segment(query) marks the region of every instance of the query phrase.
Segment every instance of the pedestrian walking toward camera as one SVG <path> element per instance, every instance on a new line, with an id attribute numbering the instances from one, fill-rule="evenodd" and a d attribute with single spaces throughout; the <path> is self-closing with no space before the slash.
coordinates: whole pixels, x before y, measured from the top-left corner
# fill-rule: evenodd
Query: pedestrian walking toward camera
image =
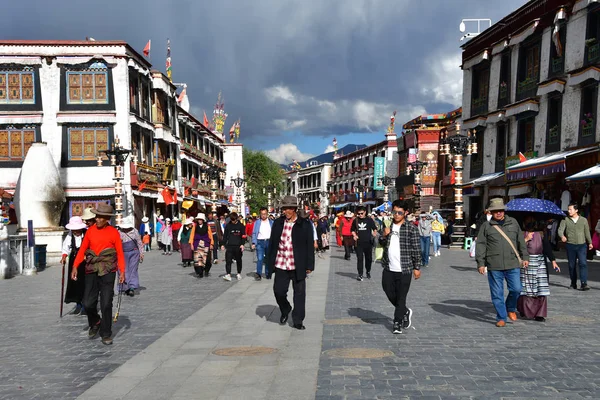
<path id="1" fill-rule="evenodd" d="M 209 272 L 212 264 L 210 259 L 211 255 L 211 250 L 214 243 L 212 232 L 206 223 L 206 217 L 204 213 L 200 213 L 195 217 L 196 223 L 192 228 L 189 241 L 193 252 L 194 268 L 198 278 L 202 278 L 205 276 L 209 276 Z"/>
<path id="2" fill-rule="evenodd" d="M 341 219 L 340 226 L 340 230 L 345 251 L 345 260 L 350 260 L 353 247 L 355 245 L 352 233 L 353 216 L 352 212 L 348 210 Z"/>
<path id="3" fill-rule="evenodd" d="M 149 251 L 151 250 L 151 246 L 153 231 L 153 227 L 151 222 L 150 222 L 148 217 L 144 216 L 141 220 L 141 224 L 139 230 L 140 235 L 143 239 L 145 242 L 147 239 L 147 243 L 143 242 L 148 245 L 145 247 L 145 251 Z M 145 238 L 148 237 L 148 239 Z"/>
<path id="4" fill-rule="evenodd" d="M 85 279 L 73 280 L 71 278 L 73 269 L 76 268 L 80 276 L 84 276 L 85 270 L 84 262 L 77 266 L 73 265 L 82 242 L 87 226 L 83 221 L 81 217 L 75 216 L 70 218 L 69 223 L 64 227 L 70 231 L 63 242 L 61 263 L 63 266 L 63 278 L 64 276 L 64 267 L 67 261 L 68 256 L 68 265 L 67 286 L 64 301 L 64 303 L 75 303 L 76 307 L 72 313 L 74 315 L 79 315 L 85 312 L 83 305 L 83 298 L 85 286 Z"/>
<path id="5" fill-rule="evenodd" d="M 109 224 L 110 218 L 114 216 L 113 207 L 107 204 L 101 203 L 93 210 L 97 222 L 89 228 L 83 240 L 75 261 L 73 265 L 78 265 L 85 261 L 85 277 L 79 277 L 85 280 L 85 287 L 83 304 L 87 314 L 89 326 L 88 337 L 92 340 L 99 332 L 102 339 L 102 343 L 106 345 L 112 344 L 112 309 L 114 293 L 114 286 L 117 268 L 119 272 L 119 284 L 123 284 L 125 276 L 125 260 L 120 235 L 117 229 Z M 78 271 L 75 267 L 71 276 L 73 280 L 78 280 Z M 100 300 L 100 308 L 102 315 L 101 319 L 97 309 L 98 297 Z"/>
<path id="6" fill-rule="evenodd" d="M 207 211 L 207 219 L 206 223 L 211 231 L 212 236 L 213 240 L 213 245 L 211 259 L 212 264 L 218 264 L 218 251 L 219 245 L 218 236 L 218 223 L 215 219 L 214 213 L 211 211 Z"/>
<path id="7" fill-rule="evenodd" d="M 593 249 L 589 225 L 587 219 L 579 215 L 578 205 L 575 202 L 568 205 L 568 211 L 569 217 L 561 221 L 558 230 L 558 235 L 566 246 L 571 282 L 570 288 L 577 289 L 577 282 L 578 278 L 577 269 L 577 263 L 579 267 L 579 277 L 582 291 L 586 291 L 590 289 L 587 283 L 588 274 L 587 261 L 587 251 Z"/>
<path id="8" fill-rule="evenodd" d="M 299 217 L 297 213 L 298 201 L 295 196 L 284 196 L 281 202 L 283 217 L 276 220 L 273 225 L 269 243 L 268 262 L 269 269 L 275 273 L 274 294 L 281 313 L 280 323 L 285 324 L 291 311 L 294 329 L 305 330 L 303 323 L 305 316 L 306 284 L 306 278 L 314 269 L 315 263 L 314 240 L 314 233 L 312 224 L 309 220 Z M 293 299 L 294 304 L 293 309 L 286 296 L 291 281 L 294 292 Z"/>
<path id="9" fill-rule="evenodd" d="M 435 257 L 439 257 L 441 254 L 440 250 L 441 248 L 441 237 L 445 232 L 445 228 L 443 219 L 439 213 L 434 212 L 432 215 L 434 220 L 431 223 L 432 235 L 434 254 Z"/>
<path id="10" fill-rule="evenodd" d="M 363 281 L 363 277 L 364 269 L 366 269 L 366 275 L 367 279 L 371 279 L 371 267 L 373 259 L 373 249 L 374 239 L 377 235 L 377 227 L 372 219 L 366 216 L 366 208 L 362 206 L 357 208 L 357 218 L 354 219 L 351 229 L 356 246 L 357 266 L 358 275 L 356 279 L 359 281 Z"/>
<path id="11" fill-rule="evenodd" d="M 230 214 L 230 222 L 225 225 L 224 236 L 222 250 L 225 250 L 226 254 L 226 273 L 223 277 L 224 280 L 231 281 L 231 270 L 233 261 L 235 258 L 237 269 L 237 274 L 236 276 L 237 280 L 241 280 L 242 262 L 242 257 L 244 246 L 245 227 L 238 219 L 238 215 L 235 211 Z"/>
<path id="12" fill-rule="evenodd" d="M 123 219 L 119 227 L 120 234 L 125 260 L 125 283 L 121 286 L 120 291 L 133 298 L 135 294 L 135 290 L 139 289 L 139 276 L 138 272 L 139 264 L 143 262 L 144 254 L 143 243 L 138 231 L 134 230 L 134 225 L 133 216 L 128 217 Z"/>
<path id="13" fill-rule="evenodd" d="M 383 265 L 382 286 L 384 291 L 389 300 L 395 308 L 393 330 L 393 334 L 402 334 L 404 330 L 409 328 L 412 323 L 412 310 L 406 306 L 406 302 L 412 278 L 419 279 L 421 275 L 421 259 L 420 238 L 418 228 L 406 219 L 409 211 L 407 206 L 402 200 L 397 200 L 392 203 L 392 225 L 384 227 L 383 234 L 379 239 L 379 243 L 383 246 L 382 267 Z"/>
<path id="14" fill-rule="evenodd" d="M 171 255 L 172 247 L 173 236 L 173 232 L 170 218 L 166 218 L 164 227 L 162 228 L 161 237 L 161 242 L 164 250 L 162 255 Z"/>
<path id="15" fill-rule="evenodd" d="M 260 282 L 263 268 L 263 264 L 265 264 L 265 279 L 271 279 L 271 272 L 268 267 L 268 264 L 265 263 L 269 248 L 269 242 L 271 235 L 273 221 L 268 218 L 268 211 L 266 207 L 262 207 L 260 210 L 260 217 L 254 224 L 251 238 L 252 248 L 257 250 L 257 261 L 255 279 Z"/>
<path id="16" fill-rule="evenodd" d="M 432 231 L 432 218 L 430 214 L 424 212 L 420 212 L 420 217 L 418 221 L 418 229 L 420 237 L 420 243 L 422 259 L 422 266 L 427 267 L 429 262 L 430 256 L 430 242 Z"/>
<path id="17" fill-rule="evenodd" d="M 489 210 L 493 217 L 481 225 L 477 239 L 476 258 L 479 273 L 483 275 L 487 272 L 492 302 L 497 313 L 496 320 L 496 327 L 504 327 L 507 320 L 517 321 L 517 303 L 522 289 L 520 277 L 521 275 L 520 268 L 527 268 L 529 261 L 529 256 L 526 246 L 523 233 L 517 221 L 512 217 L 505 215 L 505 206 L 501 198 L 495 198 L 490 201 Z M 506 281 L 509 293 L 505 301 L 504 294 L 504 281 Z"/>
<path id="18" fill-rule="evenodd" d="M 193 242 L 192 235 L 191 237 L 194 220 L 191 216 L 184 221 L 184 225 L 180 230 L 178 236 L 178 240 L 180 244 L 181 258 L 183 267 L 190 267 L 194 259 L 194 252 L 192 248 Z"/>

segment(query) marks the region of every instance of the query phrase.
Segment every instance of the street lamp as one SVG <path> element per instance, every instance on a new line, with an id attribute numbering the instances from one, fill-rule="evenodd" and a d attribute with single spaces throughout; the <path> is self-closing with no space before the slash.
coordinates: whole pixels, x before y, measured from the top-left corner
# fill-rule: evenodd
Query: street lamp
<path id="1" fill-rule="evenodd" d="M 429 164 L 417 159 L 415 161 L 407 163 L 408 167 L 407 168 L 407 175 L 409 175 L 412 170 L 414 173 L 415 195 L 415 211 L 420 209 L 421 184 L 421 178 L 420 174 L 424 168 Z"/>
<path id="2" fill-rule="evenodd" d="M 393 183 L 393 179 L 387 176 L 382 176 L 384 177 L 380 178 L 381 183 L 384 187 L 384 195 L 383 199 L 384 203 L 384 209 L 387 213 L 388 209 L 389 193 L 389 186 Z"/>
<path id="3" fill-rule="evenodd" d="M 448 156 L 455 171 L 455 186 L 454 190 L 455 212 L 455 222 L 453 235 L 457 243 L 461 242 L 461 238 L 464 238 L 466 228 L 463 221 L 463 191 L 462 187 L 463 181 L 463 158 L 468 155 L 477 154 L 477 143 L 475 130 L 471 131 L 467 131 L 467 135 L 461 134 L 460 128 L 460 124 L 456 122 L 453 135 L 449 134 L 448 130 L 442 130 L 440 137 L 440 147 L 439 145 L 440 154 Z"/>
<path id="4" fill-rule="evenodd" d="M 236 188 L 236 198 L 240 214 L 242 211 L 241 192 L 241 188 L 245 185 L 246 181 L 242 178 L 241 179 L 240 174 L 238 171 L 236 179 L 232 177 L 231 180 L 231 186 L 235 186 Z"/>
<path id="5" fill-rule="evenodd" d="M 205 168 L 202 172 L 202 180 L 206 181 L 207 176 L 211 183 L 211 189 L 212 212 L 216 214 L 217 208 L 216 204 L 217 200 L 217 192 L 220 186 L 217 181 L 225 178 L 225 173 L 216 167 L 210 166 Z"/>
<path id="6" fill-rule="evenodd" d="M 271 183 L 269 179 L 267 186 L 263 187 L 263 194 L 267 194 L 268 198 L 268 204 L 269 212 L 272 212 L 272 205 L 273 195 L 277 194 L 277 189 L 275 185 Z"/>
<path id="7" fill-rule="evenodd" d="M 114 168 L 114 174 L 113 179 L 115 182 L 115 221 L 117 225 L 122 222 L 123 202 L 123 189 L 121 181 L 124 179 L 124 172 L 123 168 L 128 157 L 131 152 L 131 150 L 123 148 L 120 144 L 119 138 L 117 136 L 114 140 L 112 149 L 100 150 L 99 153 L 104 153 Z M 97 164 L 100 168 L 103 163 L 102 155 L 97 155 Z M 135 166 L 137 166 L 137 154 L 133 154 L 132 159 Z"/>
<path id="8" fill-rule="evenodd" d="M 359 197 L 359 204 L 362 205 L 363 203 L 363 194 L 366 189 L 366 188 L 363 184 L 359 182 L 359 184 L 354 187 L 355 194 L 356 193 L 358 193 Z"/>

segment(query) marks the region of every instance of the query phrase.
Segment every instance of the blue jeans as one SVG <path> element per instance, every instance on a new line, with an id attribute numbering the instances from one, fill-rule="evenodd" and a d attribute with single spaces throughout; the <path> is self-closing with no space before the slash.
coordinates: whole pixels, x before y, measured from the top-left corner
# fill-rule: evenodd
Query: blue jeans
<path id="1" fill-rule="evenodd" d="M 433 232 L 432 234 L 433 240 L 433 244 L 434 254 L 436 254 L 439 250 L 441 247 L 441 232 Z"/>
<path id="2" fill-rule="evenodd" d="M 579 265 L 580 280 L 582 285 L 587 283 L 587 276 L 588 272 L 587 263 L 587 251 L 588 247 L 587 244 L 571 244 L 567 243 L 566 248 L 568 260 L 570 277 L 571 279 L 571 285 L 577 285 L 577 269 L 576 265 L 578 259 Z"/>
<path id="3" fill-rule="evenodd" d="M 497 312 L 497 321 L 507 321 L 507 312 L 516 312 L 518 299 L 521 291 L 520 268 L 514 268 L 507 270 L 502 270 L 494 271 L 488 270 L 488 278 L 490 289 L 492 302 Z M 504 280 L 506 280 L 509 293 L 505 301 L 504 297 Z"/>
<path id="4" fill-rule="evenodd" d="M 420 239 L 421 249 L 422 263 L 424 266 L 428 265 L 429 261 L 430 247 L 430 237 L 428 236 L 421 236 Z"/>
<path id="5" fill-rule="evenodd" d="M 256 272 L 258 275 L 262 275 L 263 263 L 265 256 L 268 251 L 269 240 L 257 240 L 256 246 L 257 254 L 257 261 Z M 268 275 L 269 273 L 268 268 L 265 264 L 265 274 Z"/>

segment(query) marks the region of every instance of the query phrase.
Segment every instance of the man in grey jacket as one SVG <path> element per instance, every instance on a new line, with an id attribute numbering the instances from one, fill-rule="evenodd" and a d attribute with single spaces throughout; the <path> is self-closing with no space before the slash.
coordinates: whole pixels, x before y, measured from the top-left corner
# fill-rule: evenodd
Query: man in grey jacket
<path id="1" fill-rule="evenodd" d="M 429 262 L 430 256 L 430 242 L 432 230 L 431 226 L 432 218 L 431 214 L 426 213 L 422 211 L 418 222 L 418 229 L 420 237 L 422 264 L 426 268 Z"/>
<path id="2" fill-rule="evenodd" d="M 518 223 L 514 218 L 505 215 L 505 207 L 501 198 L 495 198 L 490 201 L 489 210 L 492 214 L 492 218 L 481 225 L 477 239 L 476 252 L 476 259 L 479 273 L 483 275 L 487 273 L 492 301 L 497 313 L 496 327 L 504 327 L 508 318 L 512 321 L 517 321 L 516 311 L 518 299 L 521 291 L 520 268 L 527 268 L 529 257 L 526 246 L 523 233 Z M 504 297 L 504 283 L 506 279 L 509 293 L 505 301 Z M 523 261 L 521 266 L 519 262 L 519 257 Z"/>

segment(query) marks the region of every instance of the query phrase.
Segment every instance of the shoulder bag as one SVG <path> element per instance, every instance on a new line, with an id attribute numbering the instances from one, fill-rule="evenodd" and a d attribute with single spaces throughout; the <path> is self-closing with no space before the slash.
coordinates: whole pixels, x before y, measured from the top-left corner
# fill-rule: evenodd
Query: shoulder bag
<path id="1" fill-rule="evenodd" d="M 523 265 L 523 261 L 520 256 L 511 240 L 508 237 L 498 225 L 492 225 L 501 235 L 509 244 L 517 258 L 519 262 L 519 265 L 521 266 Z"/>

